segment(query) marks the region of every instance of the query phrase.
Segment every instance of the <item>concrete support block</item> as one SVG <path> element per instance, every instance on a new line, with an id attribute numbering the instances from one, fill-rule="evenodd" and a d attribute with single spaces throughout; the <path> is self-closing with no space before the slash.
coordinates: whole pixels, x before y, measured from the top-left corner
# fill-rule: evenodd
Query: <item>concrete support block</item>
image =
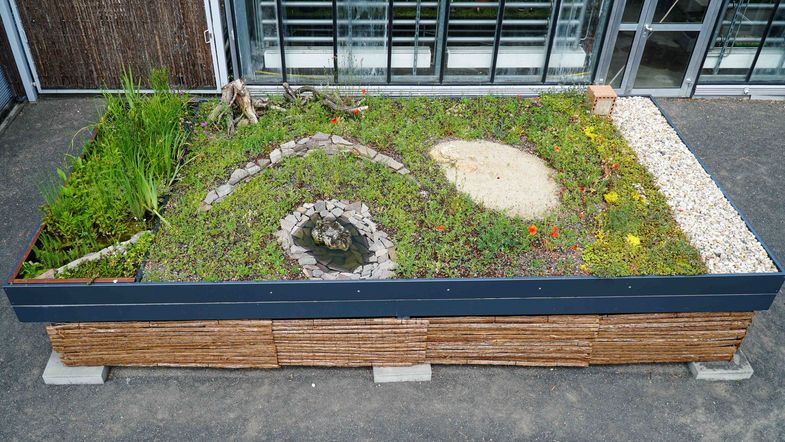
<path id="1" fill-rule="evenodd" d="M 749 379 L 753 374 L 753 370 L 747 358 L 741 350 L 738 350 L 731 361 L 727 362 L 695 362 L 689 363 L 689 368 L 694 377 L 699 380 L 720 381 L 728 381 Z"/>
<path id="2" fill-rule="evenodd" d="M 394 367 L 373 366 L 374 383 L 401 382 L 417 382 L 430 381 L 432 373 L 430 364 L 418 364 L 418 365 Z"/>
<path id="3" fill-rule="evenodd" d="M 108 366 L 79 366 L 71 367 L 63 364 L 58 353 L 53 350 L 42 376 L 45 384 L 50 385 L 68 385 L 91 384 L 103 384 L 107 378 L 108 370 Z"/>

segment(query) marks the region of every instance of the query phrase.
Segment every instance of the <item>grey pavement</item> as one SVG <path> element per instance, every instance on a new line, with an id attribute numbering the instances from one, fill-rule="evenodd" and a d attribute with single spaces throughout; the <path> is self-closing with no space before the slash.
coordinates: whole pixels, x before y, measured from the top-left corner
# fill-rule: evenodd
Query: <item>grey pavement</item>
<path id="1" fill-rule="evenodd" d="M 212 440 L 219 439 L 392 439 L 671 440 L 785 440 L 785 308 L 781 293 L 771 310 L 758 314 L 743 347 L 756 372 L 751 380 L 731 383 L 695 382 L 684 364 L 590 367 L 585 369 L 433 366 L 433 380 L 428 383 L 373 384 L 371 369 L 288 368 L 275 370 L 113 369 L 105 386 L 45 386 L 40 376 L 51 351 L 42 324 L 19 324 L 4 295 L 0 301 L 0 440 L 81 439 L 121 440 L 140 439 Z M 785 110 L 783 102 L 720 100 L 668 100 L 664 104 L 708 166 L 775 253 L 785 257 L 785 202 L 780 185 L 785 174 Z M 37 183 L 57 166 L 77 130 L 95 120 L 97 103 L 93 98 L 48 99 L 26 107 L 0 138 L 0 270 L 7 275 L 39 221 Z"/>

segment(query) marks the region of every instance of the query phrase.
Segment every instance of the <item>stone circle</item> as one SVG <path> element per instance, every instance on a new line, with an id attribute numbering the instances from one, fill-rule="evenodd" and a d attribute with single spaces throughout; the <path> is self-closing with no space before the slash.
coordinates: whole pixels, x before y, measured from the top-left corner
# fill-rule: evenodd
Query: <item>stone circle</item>
<path id="1" fill-rule="evenodd" d="M 333 199 L 304 204 L 279 221 L 281 228 L 276 235 L 287 256 L 291 259 L 297 261 L 306 277 L 313 280 L 338 280 L 383 279 L 393 278 L 396 265 L 394 261 L 395 255 L 394 244 L 385 232 L 378 229 L 371 216 L 368 206 L 361 202 L 343 201 Z M 364 243 L 361 247 L 368 250 L 363 263 L 350 270 L 338 268 L 318 257 L 314 247 L 306 245 L 298 240 L 309 236 L 305 231 L 308 226 L 322 219 L 341 222 L 352 228 Z"/>

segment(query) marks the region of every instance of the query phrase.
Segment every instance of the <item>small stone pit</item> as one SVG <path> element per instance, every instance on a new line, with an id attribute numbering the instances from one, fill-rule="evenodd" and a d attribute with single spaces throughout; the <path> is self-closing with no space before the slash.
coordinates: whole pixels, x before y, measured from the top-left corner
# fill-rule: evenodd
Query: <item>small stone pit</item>
<path id="1" fill-rule="evenodd" d="M 394 277 L 395 264 L 393 260 L 395 256 L 394 245 L 385 232 L 378 229 L 371 217 L 369 209 L 364 203 L 334 200 L 319 200 L 313 203 L 304 204 L 281 220 L 281 230 L 276 234 L 288 257 L 298 261 L 306 277 L 317 280 L 388 279 Z M 336 235 L 333 239 L 325 238 L 326 235 Z"/>

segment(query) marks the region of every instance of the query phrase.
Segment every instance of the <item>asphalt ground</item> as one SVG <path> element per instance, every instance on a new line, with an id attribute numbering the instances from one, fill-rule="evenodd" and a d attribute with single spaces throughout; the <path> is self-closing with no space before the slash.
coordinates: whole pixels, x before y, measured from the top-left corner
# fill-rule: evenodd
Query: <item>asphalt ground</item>
<path id="1" fill-rule="evenodd" d="M 398 440 L 402 439 L 501 440 L 785 440 L 785 307 L 781 292 L 770 311 L 759 312 L 742 346 L 756 372 L 751 380 L 716 383 L 693 380 L 685 364 L 601 366 L 582 369 L 463 366 L 434 366 L 431 383 L 373 384 L 371 369 L 288 368 L 272 370 L 145 369 L 113 368 L 107 383 L 99 386 L 46 386 L 40 377 L 51 350 L 42 324 L 19 324 L 4 295 L 0 297 L 0 440 L 151 440 L 275 439 L 280 440 Z M 781 189 L 785 170 L 785 103 L 722 99 L 714 100 L 669 100 L 661 102 L 700 156 L 775 254 L 785 258 L 785 197 Z M 0 272 L 9 273 L 41 220 L 37 208 L 42 202 L 38 187 L 62 161 L 76 132 L 97 119 L 98 100 L 91 98 L 63 98 L 27 105 L 0 137 Z"/>

